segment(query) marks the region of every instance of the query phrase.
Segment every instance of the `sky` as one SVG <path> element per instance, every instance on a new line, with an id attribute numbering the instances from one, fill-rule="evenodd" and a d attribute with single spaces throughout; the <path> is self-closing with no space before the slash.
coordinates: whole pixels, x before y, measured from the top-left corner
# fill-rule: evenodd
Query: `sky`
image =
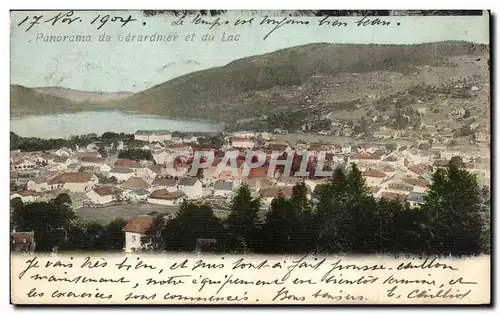
<path id="1" fill-rule="evenodd" d="M 380 17 L 390 26 L 356 26 L 361 17 L 338 18 L 339 22 L 347 22 L 347 27 L 333 27 L 319 22 L 325 17 L 289 17 L 264 40 L 264 38 L 275 26 L 265 22 L 261 25 L 264 13 L 257 15 L 235 11 L 216 17 L 203 17 L 204 21 L 211 22 L 219 18 L 219 24 L 210 29 L 208 25 L 193 22 L 194 16 L 188 16 L 181 25 L 171 25 L 180 17 L 166 16 L 145 17 L 140 11 L 75 11 L 71 17 L 64 16 L 68 11 L 44 11 L 39 12 L 19 11 L 11 13 L 11 84 L 20 84 L 28 87 L 61 86 L 78 90 L 115 92 L 120 91 L 138 92 L 187 73 L 227 64 L 236 59 L 267 53 L 294 46 L 320 42 L 344 43 L 410 44 L 451 40 L 460 40 L 487 44 L 489 40 L 488 16 L 427 17 L 405 16 Z M 151 35 L 156 34 L 177 36 L 177 40 L 169 42 L 126 42 L 127 35 Z M 45 42 L 46 36 L 66 36 L 81 35 L 92 38 L 92 42 Z M 130 15 L 135 20 L 122 27 L 120 21 L 111 22 L 113 17 L 118 16 L 126 19 Z M 41 16 L 38 23 L 26 32 L 34 16 Z M 214 35 L 214 40 L 209 42 L 200 40 L 204 34 Z M 227 39 L 231 35 L 239 35 L 239 41 L 222 41 L 222 37 Z M 247 20 L 253 17 L 252 23 L 234 25 L 237 20 Z M 98 30 L 99 20 L 109 15 L 107 22 Z M 110 36 L 110 41 L 98 41 L 100 35 Z M 271 16 L 268 18 L 280 21 L 285 17 Z M 291 18 L 296 24 L 286 24 Z M 70 19 L 76 19 L 70 24 L 66 23 Z M 329 16 L 328 21 L 336 20 Z M 17 25 L 27 18 L 23 24 Z M 62 17 L 57 20 L 58 14 Z"/>

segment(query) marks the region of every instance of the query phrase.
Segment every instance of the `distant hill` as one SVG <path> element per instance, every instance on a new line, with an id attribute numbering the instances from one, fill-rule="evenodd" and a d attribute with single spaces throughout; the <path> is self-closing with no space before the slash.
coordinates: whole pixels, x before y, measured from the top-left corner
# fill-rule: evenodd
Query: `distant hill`
<path id="1" fill-rule="evenodd" d="M 233 61 L 225 66 L 187 74 L 121 100 L 119 106 L 125 110 L 176 117 L 198 118 L 225 121 L 248 118 L 267 114 L 273 111 L 296 107 L 305 99 L 299 99 L 301 86 L 310 83 L 311 78 L 320 75 L 333 77 L 347 73 L 364 73 L 381 71 L 401 73 L 408 76 L 418 66 L 426 65 L 439 66 L 447 57 L 465 55 L 489 53 L 488 45 L 478 45 L 466 42 L 441 42 L 415 45 L 387 45 L 331 44 L 325 43 L 304 45 L 281 50 L 262 55 L 249 57 Z M 108 104 L 118 103 L 111 100 Z"/>
<path id="2" fill-rule="evenodd" d="M 67 99 L 38 92 L 36 90 L 19 85 L 10 85 L 10 108 L 12 114 L 41 114 L 65 112 L 79 111 L 79 105 L 76 103 Z"/>
<path id="3" fill-rule="evenodd" d="M 36 91 L 45 94 L 67 99 L 74 102 L 100 103 L 106 101 L 126 98 L 134 93 L 128 92 L 94 92 L 75 90 L 67 88 L 61 87 L 55 86 L 57 87 L 44 87 L 36 88 Z"/>

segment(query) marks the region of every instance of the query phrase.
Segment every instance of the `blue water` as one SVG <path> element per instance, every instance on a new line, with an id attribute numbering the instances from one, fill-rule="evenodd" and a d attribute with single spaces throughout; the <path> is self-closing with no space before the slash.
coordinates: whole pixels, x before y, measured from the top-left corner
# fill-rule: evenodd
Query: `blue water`
<path id="1" fill-rule="evenodd" d="M 125 113 L 116 111 L 88 111 L 88 112 L 42 115 L 18 117 L 11 117 L 11 121 L 10 130 L 20 136 L 27 137 L 52 138 L 65 138 L 75 135 L 87 134 L 92 133 L 101 134 L 105 132 L 128 133 L 133 133 L 138 130 L 164 130 L 186 132 L 211 132 L 222 131 L 223 126 L 219 124 L 205 121 L 195 121 L 174 119 L 157 116 Z"/>

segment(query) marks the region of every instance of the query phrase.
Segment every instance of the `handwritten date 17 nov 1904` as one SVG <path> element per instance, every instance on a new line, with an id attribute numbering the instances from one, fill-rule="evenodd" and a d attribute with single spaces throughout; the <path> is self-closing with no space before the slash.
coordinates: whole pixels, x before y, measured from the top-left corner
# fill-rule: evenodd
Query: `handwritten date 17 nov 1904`
<path id="1" fill-rule="evenodd" d="M 70 25 L 83 22 L 87 22 L 92 25 L 96 25 L 97 31 L 107 24 L 117 24 L 123 27 L 138 20 L 129 15 L 122 16 L 105 14 L 98 14 L 94 17 L 86 21 L 84 21 L 81 17 L 76 15 L 73 11 L 68 11 L 47 15 L 28 15 L 17 24 L 17 26 L 26 26 L 25 32 L 29 31 L 36 25 L 44 23 L 54 26 L 59 25 Z"/>

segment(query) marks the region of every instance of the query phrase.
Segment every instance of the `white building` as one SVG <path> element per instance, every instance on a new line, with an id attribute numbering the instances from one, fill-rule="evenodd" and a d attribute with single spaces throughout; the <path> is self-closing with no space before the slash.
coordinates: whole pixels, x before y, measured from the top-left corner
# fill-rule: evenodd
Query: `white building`
<path id="1" fill-rule="evenodd" d="M 51 188 L 48 185 L 48 179 L 44 177 L 39 177 L 37 178 L 36 178 L 27 182 L 27 188 L 28 190 L 32 190 L 38 192 L 46 191 L 47 190 Z"/>
<path id="2" fill-rule="evenodd" d="M 89 199 L 92 203 L 102 205 L 111 203 L 121 199 L 121 195 L 122 191 L 114 186 L 101 186 L 91 190 L 86 194 Z"/>
<path id="3" fill-rule="evenodd" d="M 169 192 L 173 192 L 178 191 L 177 182 L 178 181 L 173 179 L 159 178 L 155 178 L 152 183 L 151 185 L 151 189 L 154 190 L 158 190 L 165 189 Z"/>
<path id="4" fill-rule="evenodd" d="M 231 196 L 233 192 L 234 188 L 234 183 L 231 181 L 216 181 L 213 187 L 214 191 L 214 196 L 222 197 L 226 198 Z"/>
<path id="5" fill-rule="evenodd" d="M 254 141 L 248 138 L 244 138 L 234 137 L 231 139 L 231 143 L 232 147 L 237 148 L 249 149 L 253 149 L 255 146 L 255 145 Z"/>
<path id="6" fill-rule="evenodd" d="M 382 182 L 386 179 L 387 179 L 387 175 L 383 172 L 375 169 L 367 169 L 367 170 L 362 173 L 364 174 L 362 174 L 366 181 L 367 186 L 370 187 L 376 186 L 380 186 Z"/>
<path id="7" fill-rule="evenodd" d="M 172 135 L 171 132 L 167 131 L 160 130 L 152 131 L 146 131 L 138 130 L 134 135 L 134 139 L 137 140 L 151 142 L 160 142 L 167 141 L 172 139 Z"/>
<path id="8" fill-rule="evenodd" d="M 116 178 L 118 182 L 126 181 L 127 180 L 135 175 L 135 173 L 132 169 L 126 168 L 116 167 L 112 169 L 111 169 L 108 174 L 108 177 L 114 177 Z"/>
<path id="9" fill-rule="evenodd" d="M 192 177 L 184 177 L 179 180 L 178 185 L 178 189 L 186 194 L 186 196 L 190 199 L 195 199 L 199 198 L 203 196 L 203 188 L 202 183 L 199 179 Z"/>
<path id="10" fill-rule="evenodd" d="M 12 200 L 16 198 L 20 198 L 23 203 L 29 203 L 37 201 L 40 197 L 42 195 L 38 192 L 31 190 L 26 190 L 28 191 L 17 192 L 10 195 L 10 200 Z"/>
<path id="11" fill-rule="evenodd" d="M 151 193 L 147 199 L 148 203 L 155 204 L 171 206 L 174 206 L 180 204 L 183 200 L 187 198 L 185 193 L 181 191 L 178 191 L 170 192 L 165 189 L 160 189 L 162 190 L 157 190 Z"/>
<path id="12" fill-rule="evenodd" d="M 124 228 L 125 236 L 125 245 L 124 252 L 132 252 L 139 251 L 145 249 L 148 245 L 150 241 L 144 240 L 145 236 L 147 240 L 147 233 L 152 226 L 154 217 L 147 215 L 141 215 L 132 219 L 128 222 Z"/>
<path id="13" fill-rule="evenodd" d="M 94 174 L 86 172 L 67 172 L 56 176 L 48 182 L 48 185 L 55 185 L 71 192 L 87 192 L 92 189 L 96 186 L 98 182 L 98 178 Z"/>
<path id="14" fill-rule="evenodd" d="M 62 157 L 70 157 L 73 153 L 72 149 L 64 147 L 62 148 L 61 148 L 55 152 L 55 155 Z"/>

